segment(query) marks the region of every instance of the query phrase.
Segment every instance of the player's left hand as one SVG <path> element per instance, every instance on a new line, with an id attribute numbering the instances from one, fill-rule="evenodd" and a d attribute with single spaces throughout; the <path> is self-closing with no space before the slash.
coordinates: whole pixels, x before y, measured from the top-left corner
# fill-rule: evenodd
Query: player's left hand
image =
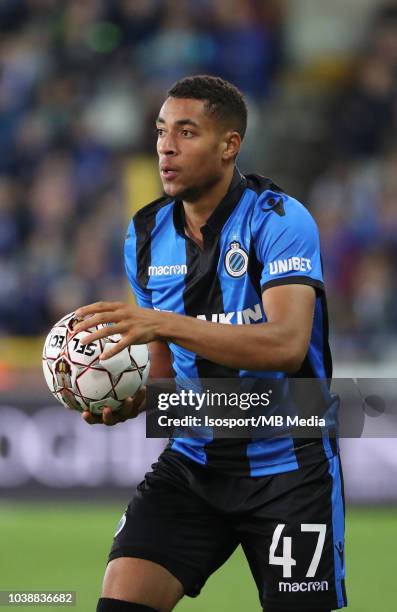
<path id="1" fill-rule="evenodd" d="M 99 358 L 106 360 L 130 345 L 137 344 L 145 344 L 160 338 L 157 333 L 159 313 L 155 310 L 147 309 L 121 302 L 97 302 L 77 309 L 75 313 L 77 317 L 83 319 L 74 328 L 75 332 L 85 331 L 99 324 L 111 324 L 111 327 L 105 327 L 87 335 L 81 340 L 81 344 L 87 344 L 114 334 L 119 334 L 121 337 L 120 341 L 105 350 Z"/>
<path id="2" fill-rule="evenodd" d="M 135 395 L 135 396 L 124 399 L 121 407 L 118 411 L 114 411 L 109 407 L 104 407 L 102 413 L 99 415 L 95 415 L 86 409 L 81 415 L 84 421 L 90 425 L 97 424 L 103 424 L 107 426 L 112 426 L 130 419 L 134 419 L 145 409 L 146 389 L 145 387 L 141 387 Z"/>

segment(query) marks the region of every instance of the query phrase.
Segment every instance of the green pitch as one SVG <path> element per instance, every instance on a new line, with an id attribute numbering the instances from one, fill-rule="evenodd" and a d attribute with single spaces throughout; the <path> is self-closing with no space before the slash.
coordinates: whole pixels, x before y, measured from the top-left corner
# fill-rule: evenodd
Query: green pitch
<path id="1" fill-rule="evenodd" d="M 123 509 L 121 504 L 117 506 L 93 505 L 78 506 L 66 505 L 59 506 L 37 505 L 4 505 L 0 506 L 0 590 L 73 590 L 77 592 L 77 605 L 73 607 L 18 606 L 19 610 L 56 611 L 94 612 L 105 565 L 105 561 L 112 536 Z M 349 509 L 347 517 L 347 555 L 348 573 L 347 584 L 350 612 L 391 612 L 396 609 L 397 509 Z M 242 552 L 238 550 L 225 566 L 209 580 L 198 599 L 185 598 L 177 607 L 179 612 L 207 612 L 225 610 L 229 612 L 247 612 L 260 610 L 254 585 Z"/>

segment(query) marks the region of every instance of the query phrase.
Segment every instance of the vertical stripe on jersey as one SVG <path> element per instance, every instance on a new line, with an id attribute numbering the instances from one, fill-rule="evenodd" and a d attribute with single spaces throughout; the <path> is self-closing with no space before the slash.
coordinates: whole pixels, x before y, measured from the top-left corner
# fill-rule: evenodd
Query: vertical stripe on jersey
<path id="1" fill-rule="evenodd" d="M 171 200 L 163 197 L 151 205 L 149 210 L 144 210 L 138 212 L 133 219 L 136 237 L 136 245 L 137 279 L 142 288 L 146 288 L 149 280 L 149 267 L 151 264 L 151 252 L 152 232 L 156 224 L 156 220 L 157 212 Z"/>
<path id="2" fill-rule="evenodd" d="M 337 597 L 338 607 L 346 606 L 347 602 L 344 582 L 345 576 L 344 549 L 344 533 L 345 527 L 344 506 L 343 487 L 341 467 L 339 456 L 333 456 L 329 461 L 329 473 L 333 481 L 332 492 L 332 523 L 334 550 L 334 562 L 335 588 Z"/>
<path id="3" fill-rule="evenodd" d="M 207 320 L 211 321 L 213 314 L 225 312 L 222 288 L 218 275 L 218 265 L 220 254 L 219 237 L 208 227 L 204 227 L 203 232 L 204 247 L 202 251 L 191 239 L 186 238 L 186 253 L 187 273 L 185 281 L 184 300 L 185 314 L 196 317 L 204 315 Z M 244 473 L 250 474 L 245 452 L 245 446 L 244 441 L 215 439 L 217 440 L 195 440 L 195 446 L 190 449 L 191 453 L 199 451 L 197 447 L 201 441 L 206 457 L 207 463 L 221 468 L 220 460 L 222 457 L 222 465 L 227 469 L 228 464 L 235 466 Z M 199 378 L 238 378 L 238 370 L 226 367 L 197 356 L 196 361 L 196 367 Z M 180 440 L 172 447 L 186 453 L 188 441 Z"/>
<path id="4" fill-rule="evenodd" d="M 217 236 L 210 235 L 211 230 L 207 229 L 204 235 L 204 249 L 202 250 L 190 239 L 185 239 L 187 272 L 185 279 L 185 289 L 183 295 L 185 314 L 194 317 L 204 315 L 207 320 L 212 321 L 212 314 L 224 312 L 224 304 L 222 292 L 217 272 L 219 256 L 219 241 Z M 197 373 L 199 378 L 234 378 L 238 375 L 238 371 L 215 363 L 201 357 L 197 355 L 196 362 Z"/>
<path id="5" fill-rule="evenodd" d="M 175 451 L 179 452 L 197 463 L 203 465 L 207 465 L 207 456 L 204 447 L 206 441 L 201 438 L 190 438 L 183 437 L 171 439 L 170 448 Z"/>
<path id="6" fill-rule="evenodd" d="M 189 271 L 189 263 L 186 258 L 185 239 L 176 232 L 172 222 L 173 214 L 173 204 L 156 211 L 146 228 L 146 236 L 150 230 L 150 247 L 144 255 L 143 263 L 147 272 L 149 266 L 176 265 L 187 265 Z M 203 447 L 206 441 L 201 438 L 175 438 L 170 441 L 170 447 L 174 450 L 180 452 L 197 463 L 204 465 L 207 461 Z M 182 370 L 185 378 L 198 378 L 199 374 L 196 367 L 196 355 L 170 342 L 170 347 L 173 352 L 179 354 L 178 364 L 173 363 L 177 378 L 181 379 Z M 189 314 L 184 309 L 184 301 L 183 296 L 186 282 L 180 284 L 180 295 L 175 294 L 175 289 L 171 284 L 162 291 L 161 306 L 163 310 L 178 311 L 182 314 Z M 156 229 L 160 230 L 163 223 L 172 228 L 169 235 L 168 249 L 164 250 L 164 243 L 160 231 L 157 235 Z M 146 282 L 150 287 L 150 279 L 147 275 Z M 181 371 L 181 361 L 184 365 Z M 174 308 L 177 303 L 179 308 Z"/>
<path id="7" fill-rule="evenodd" d="M 236 208 L 229 222 L 232 227 L 239 228 L 240 233 L 235 238 L 248 253 L 248 266 L 246 275 L 235 278 L 225 274 L 223 269 L 224 263 L 222 257 L 218 267 L 225 312 L 235 311 L 260 305 L 262 317 L 257 323 L 263 323 L 266 319 L 262 304 L 262 294 L 260 280 L 263 266 L 258 260 L 256 256 L 252 238 L 249 231 L 251 211 L 248 205 L 249 201 L 246 195 Z M 229 441 L 223 443 L 223 455 L 229 455 L 231 461 L 233 456 L 244 471 L 251 476 L 259 476 L 277 473 L 282 463 L 284 471 L 289 471 L 298 468 L 291 437 L 273 440 L 269 438 L 264 440 L 241 440 L 239 446 L 236 440 L 234 445 Z M 239 373 L 240 377 L 258 378 L 273 377 L 276 373 L 259 371 L 257 372 L 240 369 Z M 230 234 L 225 228 L 225 234 L 220 236 L 220 252 L 227 253 L 229 248 Z M 235 297 L 240 283 L 244 283 L 244 290 L 240 290 L 239 299 Z"/>
<path id="8" fill-rule="evenodd" d="M 192 316 L 204 315 L 207 320 L 211 321 L 213 313 L 224 312 L 224 306 L 223 297 L 218 277 L 217 270 L 219 255 L 219 237 L 212 235 L 207 227 L 203 234 L 204 242 L 204 247 L 202 251 L 191 239 L 186 239 L 186 250 L 187 272 L 184 296 L 183 296 L 186 314 Z M 199 378 L 233 378 L 239 375 L 237 371 L 212 362 L 196 355 L 196 367 Z M 190 449 L 190 453 L 197 453 L 199 443 L 201 445 L 207 464 L 218 463 L 217 459 L 220 452 L 223 456 L 228 455 L 223 440 L 201 440 L 193 440 L 194 444 Z M 236 456 L 235 441 L 232 440 L 234 450 L 230 452 L 233 462 L 240 463 L 240 458 Z M 180 443 L 186 449 L 188 442 L 181 439 Z M 248 466 L 243 466 L 245 472 Z"/>
<path id="9" fill-rule="evenodd" d="M 320 296 L 321 300 L 322 311 L 323 333 L 323 355 L 326 378 L 331 381 L 333 370 L 332 356 L 329 343 L 329 327 L 328 308 L 326 296 L 325 291 L 322 291 Z M 324 271 L 323 260 L 320 254 L 321 269 L 322 275 L 324 279 Z"/>
<path id="10" fill-rule="evenodd" d="M 258 322 L 263 322 L 262 294 L 260 286 L 260 274 L 263 267 L 256 257 L 250 229 L 253 203 L 251 193 L 248 191 L 239 202 L 232 214 L 226 222 L 219 239 L 219 252 L 221 256 L 218 265 L 218 271 L 220 286 L 223 297 L 224 311 L 229 312 L 241 311 L 246 308 L 253 308 L 256 304 L 260 304 L 262 316 Z M 229 257 L 232 244 L 237 241 L 241 247 L 248 255 L 248 265 L 247 270 L 242 276 L 234 277 L 230 275 L 225 266 L 225 257 Z"/>
<path id="11" fill-rule="evenodd" d="M 299 467 L 294 451 L 293 440 L 291 437 L 280 437 L 282 438 L 260 440 L 252 441 L 247 444 L 247 456 L 249 460 L 250 470 L 250 475 L 254 477 L 276 474 L 280 472 L 280 465 L 284 471 L 293 471 Z"/>
<path id="12" fill-rule="evenodd" d="M 247 273 L 250 279 L 253 288 L 257 295 L 260 302 L 262 302 L 261 279 L 262 272 L 263 268 L 263 264 L 258 260 L 256 254 L 253 240 L 251 240 L 250 245 Z"/>
<path id="13" fill-rule="evenodd" d="M 173 215 L 173 206 L 172 202 L 156 211 L 147 230 L 151 232 L 150 237 L 150 253 L 145 254 L 144 265 L 160 266 L 167 265 L 187 265 L 184 244 L 186 240 L 175 231 L 169 233 L 167 249 L 164 251 L 164 244 L 161 238 L 161 229 L 163 225 L 169 226 Z M 182 453 L 198 463 L 205 464 L 207 460 L 203 447 L 205 440 L 199 439 L 175 438 L 170 447 Z M 178 363 L 173 359 L 173 365 L 177 379 L 181 377 L 182 371 L 185 377 L 198 378 L 198 373 L 195 366 L 195 354 L 171 343 L 170 347 L 173 353 L 179 353 Z M 180 290 L 176 292 L 175 287 L 164 278 L 164 285 L 162 289 L 161 304 L 162 309 L 184 313 L 182 308 L 183 300 L 184 282 L 179 283 Z M 148 286 L 155 285 L 154 279 L 148 278 Z"/>
<path id="14" fill-rule="evenodd" d="M 327 365 L 324 358 L 326 348 L 329 353 L 328 336 L 328 329 L 324 330 L 325 325 L 324 318 L 324 304 L 325 296 L 323 290 L 319 294 L 316 290 L 316 299 L 311 340 L 309 349 L 304 361 L 299 371 L 293 375 L 293 379 L 303 379 L 312 380 L 315 386 L 310 391 L 310 399 L 314 402 L 317 396 L 317 402 L 315 408 L 315 414 L 319 414 L 319 410 L 322 404 L 325 412 L 330 402 L 325 403 L 327 397 L 329 400 L 329 391 L 327 379 Z M 294 438 L 294 443 L 297 459 L 300 465 L 305 463 L 307 457 L 311 455 L 314 443 L 322 446 L 324 453 L 324 458 L 327 459 L 333 455 L 336 451 L 336 443 L 335 438 L 330 437 L 328 431 L 324 429 L 318 428 L 319 435 L 318 439 Z M 307 411 L 307 401 L 306 396 L 308 392 L 305 384 L 302 388 L 301 393 L 301 397 L 299 397 L 299 382 L 297 382 L 296 388 L 298 409 L 301 402 L 306 408 L 302 416 L 308 416 Z"/>
<path id="15" fill-rule="evenodd" d="M 308 356 L 313 370 L 309 377 L 318 377 L 320 386 L 322 386 L 324 394 L 324 403 L 327 396 L 330 400 L 330 396 L 329 388 L 332 375 L 332 361 L 328 338 L 328 316 L 326 298 L 325 294 L 323 290 L 316 300 L 316 308 L 313 326 L 313 341 L 309 349 Z M 329 457 L 337 453 L 336 429 L 329 429 L 322 434 L 324 448 L 326 456 Z M 333 409 L 335 410 L 335 402 L 332 402 Z"/>
<path id="16" fill-rule="evenodd" d="M 173 206 L 171 202 L 156 213 L 155 225 L 152 229 L 150 251 L 150 258 L 153 271 L 148 283 L 148 289 L 152 290 L 152 299 L 153 307 L 167 311 L 177 312 L 181 314 L 185 314 L 183 308 L 183 296 L 184 282 L 183 273 L 175 275 L 171 273 L 157 275 L 155 271 L 160 269 L 164 266 L 185 266 L 186 262 L 184 248 L 184 239 L 174 231 L 167 231 L 167 242 L 165 246 L 163 236 L 165 229 L 168 229 L 172 221 Z"/>
<path id="17" fill-rule="evenodd" d="M 323 324 L 323 355 L 324 363 L 326 378 L 330 380 L 332 377 L 333 372 L 333 368 L 332 357 L 328 339 L 329 337 L 329 327 L 328 312 L 327 301 L 326 297 L 325 292 L 321 292 L 321 296 L 320 296 L 322 308 Z"/>
<path id="18" fill-rule="evenodd" d="M 213 312 L 218 312 L 217 308 L 223 309 L 223 303 L 216 272 L 213 268 L 217 263 L 220 252 L 216 253 L 217 241 L 212 247 L 210 252 L 202 251 L 190 238 L 184 238 L 187 273 L 185 277 L 185 287 L 182 296 L 185 314 L 194 317 L 204 315 L 209 321 Z M 207 464 L 209 459 L 205 449 L 206 444 L 212 442 L 212 435 L 207 438 L 180 438 L 173 440 L 171 448 L 202 464 Z M 190 371 L 191 378 L 206 378 L 223 377 L 228 375 L 228 370 L 196 355 Z"/>

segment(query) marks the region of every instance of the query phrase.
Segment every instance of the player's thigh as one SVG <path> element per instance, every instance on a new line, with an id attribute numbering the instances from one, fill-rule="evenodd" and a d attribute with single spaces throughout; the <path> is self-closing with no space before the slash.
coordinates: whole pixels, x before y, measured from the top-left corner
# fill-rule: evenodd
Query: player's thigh
<path id="1" fill-rule="evenodd" d="M 115 559 L 108 564 L 105 574 L 102 592 L 102 597 L 118 599 L 141 604 L 166 612 L 173 609 L 182 596 L 184 591 L 181 582 L 166 569 L 160 565 L 144 559 L 123 557 Z"/>
<path id="2" fill-rule="evenodd" d="M 232 553 L 237 545 L 237 538 L 231 526 L 212 510 L 209 503 L 194 493 L 193 481 L 207 476 L 203 469 L 166 454 L 154 467 L 153 471 L 147 474 L 144 481 L 139 485 L 117 529 L 109 557 L 109 562 L 121 558 L 129 558 L 145 560 L 163 568 L 167 573 L 163 573 L 164 586 L 169 585 L 173 594 L 180 596 L 175 582 L 167 581 L 168 573 L 182 585 L 184 594 L 195 597 L 200 591 L 206 580 Z M 131 582 L 138 583 L 138 577 L 132 572 L 130 578 Z"/>
<path id="3" fill-rule="evenodd" d="M 338 456 L 288 473 L 274 476 L 264 490 L 263 503 L 239 527 L 241 542 L 257 585 L 262 606 L 282 610 L 336 609 L 346 605 L 344 581 L 344 508 L 341 470 Z"/>

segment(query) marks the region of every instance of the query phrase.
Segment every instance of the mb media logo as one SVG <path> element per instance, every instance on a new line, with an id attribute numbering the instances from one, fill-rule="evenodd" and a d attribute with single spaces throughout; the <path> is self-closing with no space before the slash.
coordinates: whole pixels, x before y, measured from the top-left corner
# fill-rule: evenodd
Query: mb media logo
<path id="1" fill-rule="evenodd" d="M 328 581 L 313 581 L 309 582 L 295 582 L 291 583 L 287 582 L 279 582 L 279 592 L 308 592 L 312 591 L 316 592 L 321 591 L 328 591 Z"/>
<path id="2" fill-rule="evenodd" d="M 246 273 L 248 265 L 248 255 L 246 251 L 242 248 L 239 242 L 236 241 L 231 243 L 229 249 L 226 253 L 224 262 L 226 270 L 230 276 L 235 278 L 243 276 Z"/>
<path id="3" fill-rule="evenodd" d="M 148 266 L 148 275 L 151 276 L 174 275 L 185 275 L 187 272 L 187 264 L 176 264 L 174 265 L 152 266 Z"/>

